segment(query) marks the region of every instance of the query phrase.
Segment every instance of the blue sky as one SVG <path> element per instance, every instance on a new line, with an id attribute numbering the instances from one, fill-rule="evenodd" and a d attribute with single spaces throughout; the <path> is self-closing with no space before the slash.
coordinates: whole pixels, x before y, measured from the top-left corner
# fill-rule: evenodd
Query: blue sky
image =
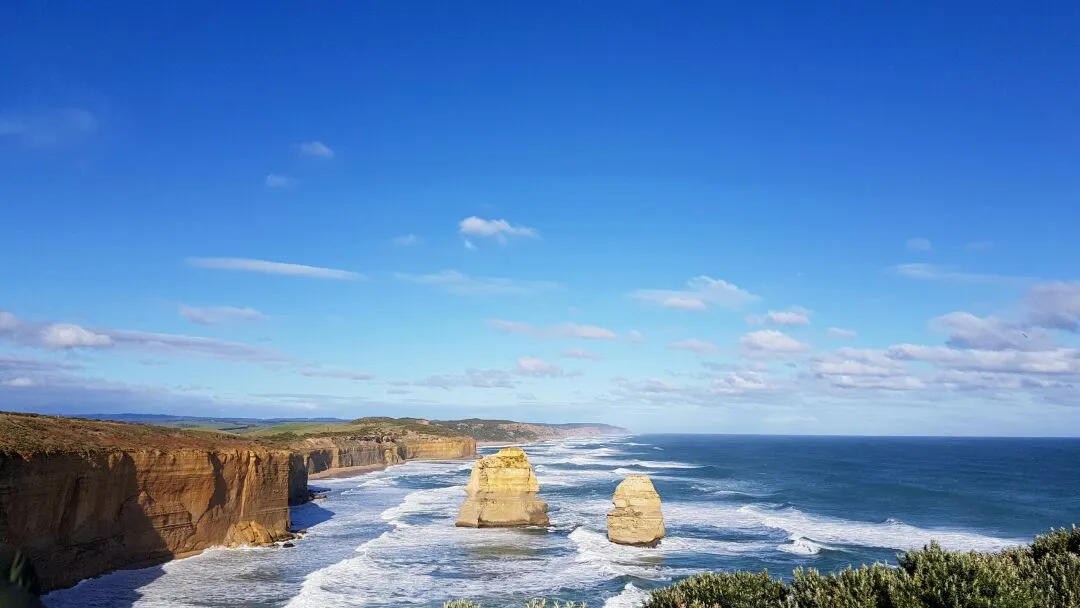
<path id="1" fill-rule="evenodd" d="M 865 5 L 785 3 L 393 3 L 358 2 L 320 8 L 268 2 L 255 12 L 237 2 L 215 7 L 19 3 L 5 12 L 0 55 L 0 408 L 65 413 L 138 412 L 246 416 L 483 416 L 548 421 L 607 421 L 642 431 L 901 434 L 1080 435 L 1080 263 L 1080 120 L 1080 8 L 1074 3 L 872 3 Z"/>

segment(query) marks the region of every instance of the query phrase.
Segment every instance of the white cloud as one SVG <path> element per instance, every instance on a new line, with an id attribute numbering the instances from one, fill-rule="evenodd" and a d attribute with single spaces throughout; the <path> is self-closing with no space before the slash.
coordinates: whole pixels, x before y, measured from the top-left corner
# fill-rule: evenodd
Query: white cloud
<path id="1" fill-rule="evenodd" d="M 400 281 L 436 287 L 450 293 L 462 295 L 531 295 L 560 289 L 560 284 L 551 281 L 521 280 L 493 277 L 472 277 L 455 270 L 446 270 L 436 273 L 421 275 L 402 273 L 395 273 L 395 278 Z"/>
<path id="2" fill-rule="evenodd" d="M 50 325 L 43 330 L 41 338 L 43 345 L 47 348 L 56 349 L 85 347 L 94 348 L 111 347 L 114 341 L 107 335 L 99 334 L 73 324 L 61 323 Z"/>
<path id="3" fill-rule="evenodd" d="M 590 360 L 603 360 L 602 356 L 594 352 L 579 348 L 571 348 L 563 352 L 563 356 L 567 358 Z"/>
<path id="4" fill-rule="evenodd" d="M 517 322 L 494 319 L 487 322 L 489 326 L 505 333 L 513 333 L 542 338 L 568 338 L 590 340 L 617 340 L 619 337 L 617 333 L 609 329 L 598 326 L 570 322 L 544 327 L 537 327 L 525 322 Z"/>
<path id="5" fill-rule="evenodd" d="M 926 263 L 908 263 L 895 266 L 893 270 L 902 276 L 915 279 L 959 283 L 982 284 L 1019 284 L 1028 283 L 1035 279 L 1028 277 L 975 273 L 959 271 L 949 267 Z"/>
<path id="6" fill-rule="evenodd" d="M 827 333 L 832 337 L 842 339 L 856 339 L 858 336 L 857 332 L 853 330 L 836 327 L 829 327 Z"/>
<path id="7" fill-rule="evenodd" d="M 530 356 L 524 356 L 517 359 L 514 372 L 520 375 L 524 375 L 538 377 L 559 377 L 565 375 L 561 367 L 555 364 L 546 362 L 539 358 Z"/>
<path id="8" fill-rule="evenodd" d="M 809 346 L 778 330 L 760 330 L 743 335 L 738 341 L 746 354 L 789 354 L 809 350 Z"/>
<path id="9" fill-rule="evenodd" d="M 704 340 L 696 339 L 686 339 L 669 344 L 669 349 L 680 350 L 684 350 L 694 352 L 701 354 L 708 354 L 717 352 L 717 348 L 715 344 Z"/>
<path id="10" fill-rule="evenodd" d="M 417 386 L 447 390 L 459 387 L 486 388 L 515 388 L 518 384 L 506 370 L 487 370 L 469 369 L 464 374 L 456 375 L 433 375 L 423 380 L 412 382 L 412 386 Z"/>
<path id="11" fill-rule="evenodd" d="M 265 185 L 270 188 L 285 188 L 294 185 L 297 181 L 294 177 L 279 174 L 271 173 L 266 175 L 265 180 Z"/>
<path id="12" fill-rule="evenodd" d="M 463 241 L 463 245 L 466 250 L 474 251 L 478 249 L 478 248 L 470 239 L 466 239 Z"/>
<path id="13" fill-rule="evenodd" d="M 535 229 L 519 225 L 514 225 L 505 220 L 487 220 L 475 216 L 471 216 L 461 221 L 458 228 L 463 235 L 490 237 L 501 235 L 531 237 L 537 236 Z"/>
<path id="14" fill-rule="evenodd" d="M 901 344 L 888 347 L 887 354 L 890 358 L 907 361 L 919 361 L 933 364 L 941 368 L 993 372 L 1051 374 L 1080 374 L 1080 351 L 1069 348 L 1059 348 L 1043 351 L 957 349 L 945 346 L 929 346 L 909 344 Z"/>
<path id="15" fill-rule="evenodd" d="M 186 305 L 179 305 L 179 314 L 194 323 L 206 325 L 220 324 L 238 320 L 265 320 L 268 316 L 253 308 L 241 308 L 229 306 L 211 307 L 194 307 Z"/>
<path id="16" fill-rule="evenodd" d="M 932 319 L 928 324 L 929 328 L 949 335 L 947 343 L 951 347 L 990 350 L 1046 350 L 1054 347 L 1054 340 L 1048 331 L 1037 327 L 1022 327 L 995 317 L 979 317 L 968 312 L 958 311 Z"/>
<path id="17" fill-rule="evenodd" d="M 1074 332 L 1080 330 L 1080 281 L 1073 282 L 1057 282 L 1037 285 L 1032 288 L 1024 303 L 1032 322 L 1043 327 Z"/>
<path id="18" fill-rule="evenodd" d="M 663 307 L 684 310 L 703 310 L 711 306 L 716 306 L 733 309 L 758 300 L 758 296 L 750 293 L 726 281 L 705 276 L 699 276 L 688 281 L 688 288 L 684 290 L 641 289 L 630 292 L 629 297 L 642 301 L 657 304 Z"/>
<path id="19" fill-rule="evenodd" d="M 520 237 L 535 238 L 539 236 L 535 229 L 519 225 L 514 225 L 503 219 L 486 220 L 475 216 L 471 216 L 461 221 L 459 225 L 459 231 L 463 236 L 470 237 L 494 238 L 500 242 L 506 243 L 507 237 Z M 467 246 L 472 243 L 466 240 Z"/>
<path id="20" fill-rule="evenodd" d="M 755 315 L 747 318 L 748 323 L 760 325 L 765 323 L 780 325 L 810 325 L 810 311 L 802 307 L 794 306 L 785 311 L 769 311 L 764 315 Z"/>
<path id="21" fill-rule="evenodd" d="M 906 244 L 907 249 L 914 251 L 930 251 L 932 248 L 932 244 L 930 240 L 922 237 L 916 237 L 908 240 Z"/>
<path id="22" fill-rule="evenodd" d="M 328 159 L 334 158 L 335 154 L 333 150 L 320 141 L 312 141 L 299 144 L 298 147 L 300 154 L 304 156 Z"/>
<path id="23" fill-rule="evenodd" d="M 338 280 L 354 280 L 364 278 L 361 274 L 350 271 L 291 263 L 287 263 L 245 258 L 188 258 L 188 264 L 195 267 L 210 269 L 253 272 L 267 274 Z"/>
<path id="24" fill-rule="evenodd" d="M 637 330 L 630 330 L 627 334 L 627 338 L 629 342 L 635 343 L 639 343 L 644 342 L 645 338 L 643 333 Z"/>
<path id="25" fill-rule="evenodd" d="M 352 380 L 359 380 L 363 381 L 370 380 L 376 377 L 374 374 L 362 371 L 340 370 L 329 370 L 311 367 L 300 370 L 301 375 L 309 377 L 319 377 Z"/>
<path id="26" fill-rule="evenodd" d="M 422 239 L 414 234 L 408 234 L 406 235 L 399 236 L 394 239 L 394 243 L 399 246 L 405 246 L 405 247 L 418 245 L 422 243 Z"/>
<path id="27" fill-rule="evenodd" d="M 7 380 L 0 381 L 0 385 L 8 387 L 19 388 L 24 388 L 36 386 L 37 383 L 32 379 L 24 377 L 19 377 Z"/>

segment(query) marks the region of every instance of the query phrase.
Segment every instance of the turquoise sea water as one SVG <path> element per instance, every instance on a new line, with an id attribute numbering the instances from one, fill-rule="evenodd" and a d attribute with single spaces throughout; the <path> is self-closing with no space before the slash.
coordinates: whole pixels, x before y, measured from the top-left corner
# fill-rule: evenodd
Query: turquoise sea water
<path id="1" fill-rule="evenodd" d="M 799 565 L 827 570 L 876 561 L 894 561 L 896 552 L 937 540 L 947 548 L 989 551 L 1029 541 L 1035 534 L 1080 521 L 1080 440 L 1042 439 L 850 438 L 660 435 L 550 442 L 527 447 L 551 511 L 552 528 L 519 530 L 465 529 L 453 527 L 471 462 L 415 462 L 360 477 L 315 482 L 328 493 L 327 499 L 293 509 L 294 524 L 309 531 L 293 548 L 217 549 L 158 567 L 113 573 L 46 597 L 49 607 L 234 607 L 441 606 L 444 600 L 465 597 L 480 600 L 488 607 L 519 606 L 526 597 L 559 597 L 611 608 L 641 606 L 646 590 L 702 570 L 764 569 L 783 576 Z M 605 541 L 605 516 L 615 484 L 628 473 L 649 473 L 662 497 L 669 537 L 656 549 L 616 546 Z"/>

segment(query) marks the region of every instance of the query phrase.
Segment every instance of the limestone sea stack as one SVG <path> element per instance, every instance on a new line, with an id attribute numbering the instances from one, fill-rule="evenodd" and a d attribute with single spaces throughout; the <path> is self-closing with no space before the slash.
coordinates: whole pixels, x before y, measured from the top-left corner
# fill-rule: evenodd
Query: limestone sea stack
<path id="1" fill-rule="evenodd" d="M 630 475 L 617 486 L 613 496 L 614 509 L 607 514 L 609 541 L 619 544 L 655 547 L 665 535 L 665 531 L 660 498 L 648 476 L 642 475 Z"/>
<path id="2" fill-rule="evenodd" d="M 540 485 L 522 448 L 503 448 L 495 454 L 478 459 L 473 467 L 466 490 L 467 497 L 460 510 L 456 525 L 460 527 L 487 527 L 548 526 L 547 504 L 536 497 Z"/>

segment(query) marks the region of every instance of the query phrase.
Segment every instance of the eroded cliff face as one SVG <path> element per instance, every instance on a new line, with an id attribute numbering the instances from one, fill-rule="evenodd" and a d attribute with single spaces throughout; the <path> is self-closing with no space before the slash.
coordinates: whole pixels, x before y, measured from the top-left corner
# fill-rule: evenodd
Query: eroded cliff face
<path id="1" fill-rule="evenodd" d="M 30 554 L 46 590 L 69 586 L 80 580 L 116 569 L 142 566 L 198 552 L 213 545 L 267 543 L 289 536 L 288 500 L 300 479 L 290 474 L 290 455 L 288 451 L 246 447 L 147 449 L 106 449 L 63 452 L 0 452 L 0 538 Z"/>
<path id="2" fill-rule="evenodd" d="M 466 458 L 476 456 L 476 441 L 470 438 L 414 438 L 400 439 L 392 438 L 312 437 L 293 444 L 290 448 L 296 451 L 304 464 L 306 489 L 306 478 L 318 478 L 327 474 L 332 474 L 335 470 L 356 467 L 385 466 L 402 463 L 408 460 L 432 460 Z"/>

